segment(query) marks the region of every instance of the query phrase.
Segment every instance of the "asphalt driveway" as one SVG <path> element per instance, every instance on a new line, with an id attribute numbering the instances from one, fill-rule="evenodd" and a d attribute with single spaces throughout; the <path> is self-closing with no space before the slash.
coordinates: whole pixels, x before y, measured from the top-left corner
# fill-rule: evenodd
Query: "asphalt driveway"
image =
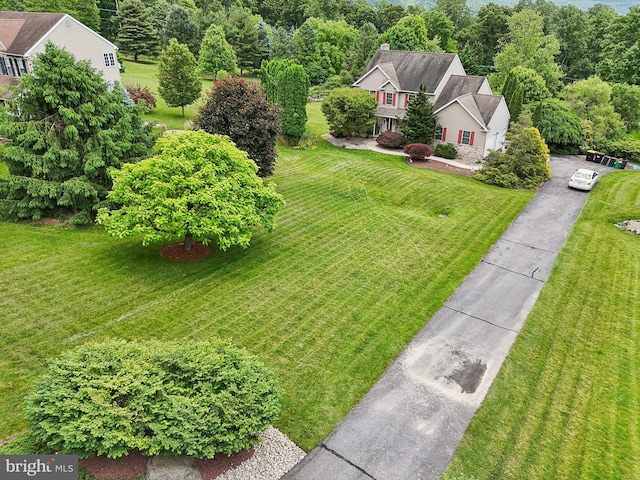
<path id="1" fill-rule="evenodd" d="M 445 304 L 410 343 L 370 391 L 326 440 L 306 456 L 283 480 L 423 480 L 436 478 L 445 471 L 464 432 L 491 385 L 543 287 L 560 251 L 588 197 L 588 193 L 568 189 L 567 181 L 577 168 L 590 168 L 604 174 L 614 169 L 571 157 L 551 157 L 552 177 Z"/>

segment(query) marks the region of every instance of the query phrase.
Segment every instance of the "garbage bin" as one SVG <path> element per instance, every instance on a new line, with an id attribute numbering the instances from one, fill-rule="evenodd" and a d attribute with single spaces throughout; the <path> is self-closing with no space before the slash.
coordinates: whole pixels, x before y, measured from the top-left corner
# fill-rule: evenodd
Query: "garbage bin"
<path id="1" fill-rule="evenodd" d="M 589 161 L 593 162 L 595 157 L 596 151 L 592 150 L 588 150 L 586 154 L 586 160 Z"/>
<path id="2" fill-rule="evenodd" d="M 593 161 L 597 163 L 601 163 L 602 159 L 603 161 L 604 154 L 596 152 L 594 156 Z"/>
<path id="3" fill-rule="evenodd" d="M 613 157 L 609 157 L 608 166 L 610 167 L 614 167 L 615 163 L 617 160 L 617 159 Z"/>
<path id="4" fill-rule="evenodd" d="M 619 159 L 615 161 L 614 166 L 615 169 L 620 169 L 621 163 L 620 159 Z"/>

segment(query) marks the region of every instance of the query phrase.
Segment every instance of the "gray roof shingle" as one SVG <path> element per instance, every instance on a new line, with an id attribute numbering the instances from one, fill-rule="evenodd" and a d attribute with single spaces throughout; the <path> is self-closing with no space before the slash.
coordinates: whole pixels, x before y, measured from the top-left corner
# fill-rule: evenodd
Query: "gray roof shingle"
<path id="1" fill-rule="evenodd" d="M 4 11 L 0 13 L 0 42 L 4 45 L 7 54 L 22 56 L 31 48 L 57 23 L 66 15 L 62 13 L 13 12 L 11 11 Z"/>
<path id="2" fill-rule="evenodd" d="M 398 86 L 402 91 L 417 92 L 421 84 L 423 84 L 427 93 L 433 94 L 455 57 L 455 54 L 390 50 L 379 50 L 378 49 L 373 56 L 364 71 L 368 72 L 377 65 L 391 63 L 394 68 L 396 77 L 401 82 Z"/>
<path id="3" fill-rule="evenodd" d="M 484 77 L 474 76 L 470 76 L 452 75 L 449 79 L 436 101 L 434 107 L 436 110 L 449 103 L 456 98 L 469 93 L 477 93 L 486 79 Z"/>

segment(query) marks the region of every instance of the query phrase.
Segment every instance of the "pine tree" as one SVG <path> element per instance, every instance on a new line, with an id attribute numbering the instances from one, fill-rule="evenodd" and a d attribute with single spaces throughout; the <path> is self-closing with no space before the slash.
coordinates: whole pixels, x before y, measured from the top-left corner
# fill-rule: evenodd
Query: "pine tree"
<path id="1" fill-rule="evenodd" d="M 515 89 L 515 91 L 507 105 L 511 115 L 511 122 L 517 122 L 519 118 L 523 108 L 524 92 L 524 87 L 521 85 Z"/>
<path id="2" fill-rule="evenodd" d="M 199 40 L 197 27 L 186 10 L 182 7 L 176 6 L 170 12 L 166 19 L 164 27 L 162 31 L 162 36 L 165 47 L 173 37 L 180 43 L 187 45 L 191 53 L 197 55 L 199 48 Z"/>
<path id="3" fill-rule="evenodd" d="M 423 85 L 421 85 L 418 92 L 412 101 L 410 101 L 406 109 L 405 118 L 402 123 L 401 131 L 404 144 L 411 144 L 415 143 L 422 144 L 432 144 L 435 132 L 438 125 L 436 116 L 434 114 L 434 105 L 429 99 L 426 93 Z"/>
<path id="4" fill-rule="evenodd" d="M 158 40 L 159 36 L 157 30 L 152 26 L 150 13 L 141 0 L 124 0 L 119 6 L 116 19 L 119 23 L 117 41 L 121 51 L 125 53 L 134 55 L 134 61 L 138 62 L 138 55 L 155 55 L 158 51 L 159 47 Z"/>
<path id="5" fill-rule="evenodd" d="M 89 224 L 95 216 L 97 206 L 104 201 L 112 183 L 108 170 L 112 167 L 119 167 L 126 162 L 135 162 L 149 155 L 154 140 L 150 132 L 152 126 L 143 126 L 142 112 L 138 107 L 126 105 L 124 94 L 120 88 L 110 88 L 91 67 L 88 61 L 76 61 L 71 54 L 48 43 L 44 52 L 35 58 L 33 74 L 22 76 L 23 93 L 14 100 L 17 113 L 1 123 L 0 134 L 13 142 L 0 150 L 0 161 L 7 165 L 11 175 L 0 182 L 0 206 L 3 216 L 14 220 L 73 215 L 71 222 L 77 224 Z"/>
<path id="6" fill-rule="evenodd" d="M 199 77 L 195 58 L 186 45 L 181 44 L 173 37 L 164 51 L 160 54 L 158 74 L 159 84 L 158 91 L 160 95 L 170 107 L 182 106 L 182 117 L 184 117 L 184 106 L 192 103 L 199 98 L 202 88 L 202 84 Z"/>
<path id="7" fill-rule="evenodd" d="M 213 75 L 215 80 L 220 71 L 225 71 L 231 73 L 235 73 L 237 66 L 237 59 L 234 51 L 230 44 L 226 41 L 223 29 L 217 25 L 211 25 L 206 32 L 201 45 L 199 56 L 199 68 L 202 73 Z"/>
<path id="8" fill-rule="evenodd" d="M 257 24 L 249 10 L 244 8 L 234 6 L 231 9 L 227 20 L 224 25 L 226 39 L 233 48 L 237 58 L 237 63 L 241 73 L 245 70 L 254 68 L 254 65 L 259 64 L 261 48 L 259 40 Z"/>
<path id="9" fill-rule="evenodd" d="M 269 53 L 269 57 L 271 60 L 290 59 L 294 57 L 294 49 L 290 32 L 289 32 L 283 27 L 279 27 L 273 31 L 273 37 L 271 43 L 271 48 Z"/>

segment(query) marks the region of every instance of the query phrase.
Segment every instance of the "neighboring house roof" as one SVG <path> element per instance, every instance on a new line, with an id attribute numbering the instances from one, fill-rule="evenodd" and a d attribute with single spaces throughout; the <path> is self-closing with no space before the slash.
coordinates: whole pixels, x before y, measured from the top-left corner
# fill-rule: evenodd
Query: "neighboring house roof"
<path id="1" fill-rule="evenodd" d="M 471 93 L 478 93 L 486 80 L 485 77 L 475 76 L 470 76 L 452 75 L 447 82 L 444 88 L 443 88 L 434 105 L 434 110 L 437 110 L 444 105 L 449 103 L 456 98 Z"/>
<path id="2" fill-rule="evenodd" d="M 4 45 L 5 49 L 4 53 L 17 56 L 28 57 L 32 50 L 41 42 L 46 39 L 49 33 L 66 18 L 76 23 L 117 50 L 117 46 L 68 14 L 58 13 L 23 12 L 4 11 L 0 13 L 0 44 Z"/>
<path id="3" fill-rule="evenodd" d="M 60 13 L 13 12 L 0 12 L 0 41 L 5 46 L 7 54 L 19 56 L 23 56 L 36 44 L 58 23 L 67 15 Z"/>
<path id="4" fill-rule="evenodd" d="M 395 79 L 398 83 L 392 82 L 402 91 L 417 92 L 422 83 L 427 93 L 433 94 L 457 55 L 456 54 L 389 50 L 378 49 L 375 53 L 365 69 L 365 74 L 354 84 L 356 85 L 374 69 L 379 68 L 391 79 Z"/>

